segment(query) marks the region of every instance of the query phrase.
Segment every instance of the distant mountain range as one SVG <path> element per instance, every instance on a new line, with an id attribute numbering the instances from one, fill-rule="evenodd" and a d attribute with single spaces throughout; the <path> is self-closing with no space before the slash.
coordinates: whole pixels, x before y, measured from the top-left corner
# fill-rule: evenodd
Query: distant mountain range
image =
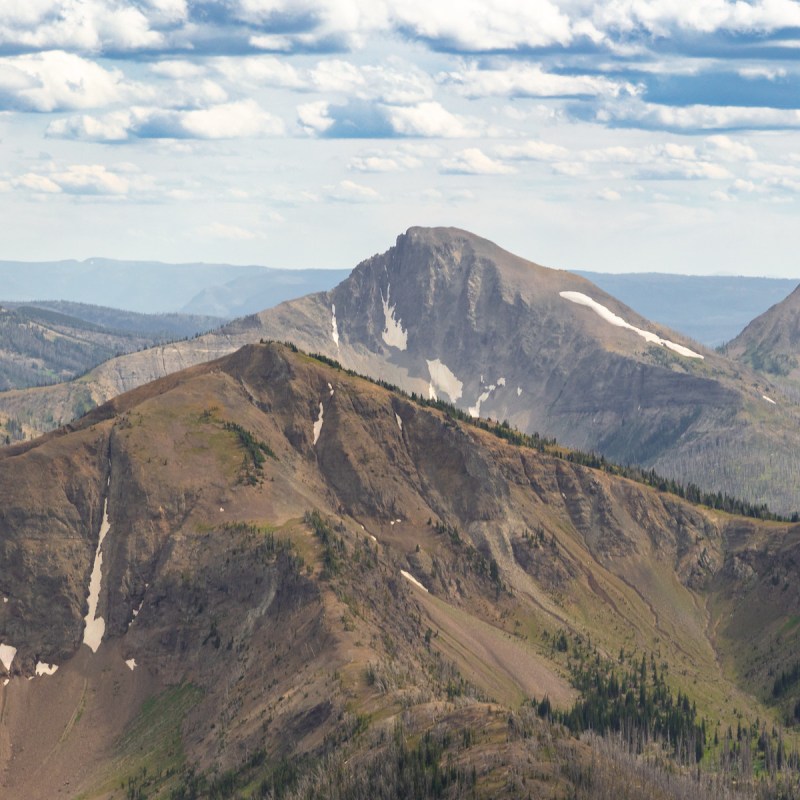
<path id="1" fill-rule="evenodd" d="M 58 300 L 97 305 L 144 313 L 180 313 L 231 318 L 254 312 L 294 297 L 331 288 L 348 274 L 347 270 L 310 269 L 292 270 L 262 267 L 196 263 L 173 264 L 92 258 L 84 261 L 39 262 L 39 263 L 0 261 L 1 296 L 8 301 Z"/>
<path id="2" fill-rule="evenodd" d="M 219 326 L 224 321 L 214 317 L 191 315 L 147 315 L 61 301 L 63 302 L 36 305 L 0 302 L 0 389 L 45 385 L 75 378 L 100 363 L 118 355 L 150 347 L 156 344 L 195 335 Z"/>
<path id="3" fill-rule="evenodd" d="M 446 399 L 472 414 L 508 420 L 521 430 L 555 437 L 565 445 L 596 451 L 619 462 L 640 464 L 672 477 L 789 513 L 797 509 L 796 488 L 800 480 L 798 408 L 769 377 L 647 320 L 582 277 L 569 272 L 544 268 L 511 254 L 478 236 L 455 229 L 412 228 L 387 252 L 364 261 L 335 289 L 293 300 L 236 321 L 208 335 L 118 358 L 99 366 L 80 383 L 0 395 L 0 411 L 18 419 L 39 420 L 46 411 L 57 421 L 69 422 L 77 398 L 88 390 L 97 403 L 154 379 L 225 354 L 258 339 L 291 340 L 304 349 L 326 355 L 359 372 L 396 384 L 409 392 Z"/>
<path id="4" fill-rule="evenodd" d="M 779 798 L 796 778 L 797 668 L 800 595 L 800 526 L 741 517 L 688 503 L 675 494 L 580 464 L 552 444 L 516 437 L 503 424 L 473 424 L 450 408 L 388 390 L 282 344 L 255 344 L 119 396 L 65 429 L 0 451 L 0 789 L 3 798 L 377 798 L 632 798 Z M 536 267 L 462 231 L 412 229 L 387 253 L 364 262 L 337 292 L 284 307 L 280 316 L 320 313 L 335 351 L 334 309 L 342 357 L 392 357 L 396 375 L 428 354 L 425 381 L 453 398 L 455 370 L 471 403 L 483 375 L 497 381 L 486 403 L 495 408 L 547 378 L 531 366 L 533 328 L 545 335 L 542 358 L 563 372 L 572 358 L 586 375 L 587 396 L 571 389 L 574 404 L 590 400 L 591 358 L 611 372 L 606 383 L 643 401 L 648 381 L 698 394 L 706 379 L 656 361 L 636 331 L 617 327 L 569 292 L 585 292 L 644 331 L 644 321 L 581 278 Z M 486 343 L 516 313 L 532 319 L 517 336 Z M 744 789 L 755 766 L 762 778 L 756 795 Z M 625 376 L 630 361 L 639 388 Z"/>
<path id="5" fill-rule="evenodd" d="M 350 270 L 334 269 L 278 269 L 256 266 L 119 261 L 97 257 L 89 260 L 33 263 L 0 261 L 3 288 L 0 294 L 7 301 L 25 302 L 51 299 L 104 306 L 144 313 L 177 313 L 218 317 L 227 320 L 251 314 L 306 294 L 329 290 L 346 278 Z M 799 280 L 726 276 L 691 276 L 650 273 L 613 274 L 575 271 L 644 316 L 714 348 L 736 337 L 749 322 L 788 295 L 797 285 Z"/>
<path id="6" fill-rule="evenodd" d="M 752 320 L 783 299 L 798 286 L 800 279 L 785 279 L 736 276 L 702 276 L 649 273 L 615 274 L 575 271 L 638 312 L 642 316 L 676 330 L 709 347 L 717 347 L 737 336 Z"/>

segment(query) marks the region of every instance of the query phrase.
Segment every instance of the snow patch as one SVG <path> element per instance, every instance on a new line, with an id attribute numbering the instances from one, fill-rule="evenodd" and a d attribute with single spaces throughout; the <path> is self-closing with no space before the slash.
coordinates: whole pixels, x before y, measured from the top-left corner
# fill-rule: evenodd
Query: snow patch
<path id="1" fill-rule="evenodd" d="M 10 671 L 14 659 L 18 649 L 8 644 L 0 644 L 0 660 L 7 671 Z"/>
<path id="2" fill-rule="evenodd" d="M 382 332 L 382 338 L 387 345 L 391 346 L 403 351 L 407 349 L 407 332 L 403 328 L 400 320 L 395 317 L 395 306 L 389 305 L 390 293 L 390 284 L 388 284 L 386 297 L 385 300 L 381 291 L 381 298 L 385 322 L 385 326 Z"/>
<path id="3" fill-rule="evenodd" d="M 332 315 L 332 337 L 336 345 L 338 351 L 339 348 L 339 336 L 335 305 L 333 304 L 331 305 Z"/>
<path id="4" fill-rule="evenodd" d="M 125 663 L 132 672 L 135 668 L 136 668 L 137 664 L 135 659 L 132 658 L 127 660 L 126 659 Z"/>
<path id="5" fill-rule="evenodd" d="M 3 601 L 4 604 L 9 602 L 9 598 L 4 596 Z"/>
<path id="6" fill-rule="evenodd" d="M 328 383 L 327 385 L 328 387 L 330 396 L 333 396 L 334 394 L 334 389 L 331 383 Z"/>
<path id="7" fill-rule="evenodd" d="M 323 422 L 323 405 L 321 401 L 319 404 L 319 415 L 318 419 L 314 422 L 313 427 L 313 444 L 316 445 L 322 428 Z"/>
<path id="8" fill-rule="evenodd" d="M 606 307 L 581 292 L 564 291 L 559 293 L 561 297 L 571 302 L 589 307 L 603 319 L 613 325 L 631 330 L 649 342 L 666 347 L 681 355 L 689 358 L 704 359 L 703 355 L 695 352 L 686 347 L 662 338 L 651 332 L 640 329 L 632 325 Z"/>
<path id="9" fill-rule="evenodd" d="M 767 396 L 762 394 L 762 398 L 766 401 L 774 405 L 777 405 L 776 401 L 775 401 Z"/>
<path id="10" fill-rule="evenodd" d="M 104 539 L 110 528 L 108 516 L 108 498 L 106 497 L 104 504 L 103 518 L 88 591 L 88 612 L 85 618 L 85 627 L 83 641 L 92 651 L 96 652 L 102 640 L 105 629 L 104 617 L 97 616 L 97 610 L 102 579 L 102 564 L 103 558 L 101 549 Z"/>
<path id="11" fill-rule="evenodd" d="M 435 390 L 432 383 L 430 382 L 429 381 L 428 394 L 428 398 L 431 400 L 438 400 L 438 398 Z"/>
<path id="12" fill-rule="evenodd" d="M 437 392 L 445 392 L 453 403 L 457 402 L 461 398 L 462 394 L 463 384 L 446 365 L 437 358 L 433 360 L 426 360 L 430 376 L 429 393 L 432 399 L 437 399 Z"/>
<path id="13" fill-rule="evenodd" d="M 468 412 L 472 417 L 476 418 L 480 416 L 480 408 L 483 402 L 487 400 L 492 392 L 497 387 L 493 384 L 488 387 L 486 391 L 482 392 L 478 397 L 475 405 L 468 408 Z"/>
<path id="14" fill-rule="evenodd" d="M 500 377 L 497 382 L 497 386 L 505 387 L 506 385 L 506 380 L 504 377 Z"/>
<path id="15" fill-rule="evenodd" d="M 9 678 L 5 678 L 3 681 L 3 686 L 7 686 L 9 684 L 10 680 Z"/>
<path id="16" fill-rule="evenodd" d="M 412 575 L 408 572 L 404 570 L 401 570 L 401 575 L 409 581 L 427 593 L 428 591 L 426 587 Z"/>
<path id="17" fill-rule="evenodd" d="M 518 386 L 516 390 L 517 396 L 520 397 L 522 393 L 522 391 L 521 387 Z"/>
<path id="18" fill-rule="evenodd" d="M 395 413 L 395 415 L 396 421 L 400 431 L 402 432 L 403 429 L 403 425 L 402 420 L 399 415 L 399 414 Z"/>
<path id="19" fill-rule="evenodd" d="M 54 664 L 48 664 L 39 660 L 35 668 L 35 673 L 37 676 L 52 675 L 59 669 L 58 665 Z"/>

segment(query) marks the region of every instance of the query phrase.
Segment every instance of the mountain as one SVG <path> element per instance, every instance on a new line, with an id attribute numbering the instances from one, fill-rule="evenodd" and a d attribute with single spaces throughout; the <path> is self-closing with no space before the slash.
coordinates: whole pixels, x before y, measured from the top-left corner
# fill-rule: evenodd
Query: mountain
<path id="1" fill-rule="evenodd" d="M 281 302 L 310 293 L 328 290 L 347 277 L 349 270 L 319 269 L 285 270 L 263 268 L 259 274 L 236 277 L 224 283 L 203 289 L 181 308 L 181 313 L 200 314 L 210 314 L 230 318 L 248 315 L 276 305 Z"/>
<path id="2" fill-rule="evenodd" d="M 50 413 L 57 422 L 67 422 L 76 401 L 88 388 L 95 403 L 184 367 L 217 357 L 258 339 L 290 340 L 306 350 L 321 353 L 352 369 L 425 396 L 439 396 L 474 414 L 507 420 L 521 430 L 540 433 L 582 450 L 595 450 L 618 462 L 642 464 L 681 481 L 764 504 L 786 515 L 797 509 L 796 487 L 800 476 L 800 433 L 795 422 L 797 407 L 768 379 L 672 331 L 649 322 L 583 278 L 565 271 L 548 269 L 508 253 L 486 239 L 452 228 L 412 228 L 387 252 L 364 260 L 337 288 L 291 301 L 234 322 L 206 336 L 113 360 L 97 368 L 80 383 L 22 393 L 0 394 L 0 412 L 30 422 Z"/>
<path id="3" fill-rule="evenodd" d="M 282 345 L 268 343 L 174 374 L 116 398 L 65 429 L 0 451 L 0 787 L 3 797 L 396 797 L 756 797 L 727 783 L 725 766 L 714 789 L 694 766 L 697 757 L 741 771 L 750 752 L 764 753 L 764 775 L 781 759 L 780 781 L 797 781 L 782 765 L 793 763 L 798 621 L 786 611 L 800 606 L 800 526 L 735 517 L 579 463 L 538 439 L 519 437 L 503 426 L 478 426 L 451 407 L 393 392 Z M 571 733 L 612 729 L 623 708 L 627 745 Z M 663 740 L 663 768 L 635 757 Z"/>
<path id="4" fill-rule="evenodd" d="M 800 287 L 796 287 L 785 299 L 770 308 L 751 322 L 746 328 L 725 347 L 725 353 L 731 358 L 750 367 L 756 371 L 769 376 L 797 399 L 800 399 Z"/>
<path id="5" fill-rule="evenodd" d="M 616 274 L 575 271 L 647 318 L 683 333 L 709 347 L 717 347 L 733 339 L 749 322 L 786 296 L 797 284 L 797 280 L 738 276 L 702 276 L 653 273 L 630 273 Z"/>
<path id="6" fill-rule="evenodd" d="M 509 421 L 523 431 L 536 431 L 583 450 L 596 450 L 618 462 L 642 464 L 680 480 L 770 505 L 787 514 L 795 509 L 800 467 L 795 407 L 767 378 L 749 373 L 740 365 L 643 318 L 580 276 L 530 263 L 472 234 L 454 229 L 411 228 L 388 252 L 360 263 L 348 279 L 328 293 L 292 301 L 258 315 L 265 337 L 290 338 L 303 348 L 323 352 L 359 372 L 382 378 L 413 392 L 440 395 L 473 413 Z"/>
<path id="7" fill-rule="evenodd" d="M 344 278 L 347 271 L 314 269 L 302 270 L 271 269 L 267 267 L 193 263 L 177 264 L 92 258 L 84 261 L 32 262 L 0 261 L 0 272 L 3 282 L 2 296 L 8 301 L 25 302 L 44 300 L 43 293 L 58 300 L 116 308 L 143 313 L 182 313 L 230 318 L 262 309 L 299 295 L 328 289 Z"/>
<path id="8" fill-rule="evenodd" d="M 185 338 L 209 331 L 222 325 L 226 320 L 221 317 L 198 314 L 172 312 L 159 314 L 147 314 L 106 307 L 60 300 L 53 301 L 34 301 L 22 304 L 17 302 L 0 301 L 7 308 L 16 309 L 21 306 L 49 311 L 86 322 L 114 332 L 140 335 L 163 341 Z"/>
<path id="9" fill-rule="evenodd" d="M 66 303 L 41 304 L 37 306 L 8 303 L 0 306 L 0 389 L 45 385 L 71 379 L 114 356 L 150 347 L 171 339 L 193 335 L 218 326 L 222 320 L 216 318 L 182 315 L 145 315 Z"/>

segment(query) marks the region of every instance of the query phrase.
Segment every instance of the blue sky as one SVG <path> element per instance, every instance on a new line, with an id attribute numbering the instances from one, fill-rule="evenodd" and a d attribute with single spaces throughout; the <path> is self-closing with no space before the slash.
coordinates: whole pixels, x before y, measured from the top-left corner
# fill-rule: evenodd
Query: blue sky
<path id="1" fill-rule="evenodd" d="M 393 0 L 4 0 L 0 6 L 0 213 L 4 222 L 0 259 L 118 258 L 253 263 L 285 267 L 348 267 L 388 246 L 410 225 L 454 225 L 467 228 L 541 264 L 570 269 L 800 277 L 797 234 L 800 191 L 800 4 L 794 0 L 616 0 L 605 2 L 538 0 Z"/>

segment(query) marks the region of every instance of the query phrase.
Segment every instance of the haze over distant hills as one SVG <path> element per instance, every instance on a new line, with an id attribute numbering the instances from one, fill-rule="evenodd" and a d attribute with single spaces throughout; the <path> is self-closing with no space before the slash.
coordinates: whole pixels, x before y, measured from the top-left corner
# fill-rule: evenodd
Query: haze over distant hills
<path id="1" fill-rule="evenodd" d="M 534 265 L 473 234 L 455 229 L 412 228 L 386 253 L 364 260 L 336 289 L 303 297 L 236 321 L 208 335 L 115 359 L 97 368 L 79 383 L 0 395 L 0 411 L 23 420 L 41 419 L 45 410 L 57 420 L 67 422 L 77 399 L 88 390 L 96 403 L 161 376 L 226 353 L 263 338 L 293 341 L 306 350 L 321 352 L 351 368 L 426 396 L 435 394 L 474 414 L 508 420 L 521 429 L 557 437 L 563 444 L 600 452 L 614 460 L 651 466 L 663 474 L 758 503 L 767 502 L 773 510 L 788 513 L 797 509 L 796 487 L 800 478 L 800 432 L 795 422 L 798 409 L 768 378 L 647 320 L 579 275 Z"/>
<path id="2" fill-rule="evenodd" d="M 231 318 L 254 312 L 294 297 L 331 288 L 348 274 L 348 270 L 305 269 L 295 270 L 219 264 L 173 264 L 93 258 L 83 261 L 40 262 L 36 263 L 2 261 L 0 265 L 3 285 L 0 294 L 6 301 L 60 300 L 111 307 L 144 313 L 166 313 L 171 312 Z"/>
<path id="3" fill-rule="evenodd" d="M 742 276 L 704 276 L 655 273 L 632 273 L 616 274 L 581 271 L 576 272 L 649 319 L 676 330 L 709 347 L 717 347 L 737 336 L 753 319 L 784 298 L 798 286 L 800 279 L 762 278 Z"/>
<path id="4" fill-rule="evenodd" d="M 278 269 L 265 267 L 204 264 L 174 264 L 93 258 L 82 262 L 74 261 L 33 263 L 19 262 L 0 262 L 3 285 L 0 299 L 19 302 L 54 300 L 91 304 L 146 313 L 182 313 L 231 319 L 253 313 L 303 295 L 331 289 L 349 275 L 349 269 Z M 703 276 L 638 273 L 613 274 L 573 270 L 643 315 L 712 348 L 733 339 L 749 322 L 789 294 L 799 284 L 797 280 L 735 276 Z"/>
<path id="5" fill-rule="evenodd" d="M 666 492 L 575 463 L 531 439 L 512 445 L 503 426 L 476 426 L 275 343 L 251 346 L 123 394 L 63 431 L 0 451 L 0 794 L 9 798 L 241 797 L 313 798 L 458 798 L 599 797 L 753 800 L 757 796 L 734 786 L 750 763 L 733 745 L 792 753 L 796 687 L 773 697 L 774 676 L 790 672 L 797 659 L 799 627 L 785 612 L 800 605 L 799 526 L 743 518 L 694 505 Z M 490 244 L 464 234 L 413 230 L 390 253 L 362 264 L 355 277 L 366 292 L 372 268 L 394 281 L 410 255 L 457 247 L 469 274 L 443 288 L 461 287 L 475 301 L 479 258 L 501 257 Z M 713 792 L 695 765 L 706 754 L 705 763 L 729 762 L 732 785 Z M 644 772 L 624 757 L 626 736 L 637 746 L 664 747 Z M 496 283 L 484 264 L 490 297 L 522 264 L 505 257 Z M 571 736 L 586 730 L 624 730 L 623 743 Z M 340 335 L 353 341 L 356 309 L 347 306 Z M 588 288 L 577 276 L 537 274 L 539 286 L 552 279 Z"/>

